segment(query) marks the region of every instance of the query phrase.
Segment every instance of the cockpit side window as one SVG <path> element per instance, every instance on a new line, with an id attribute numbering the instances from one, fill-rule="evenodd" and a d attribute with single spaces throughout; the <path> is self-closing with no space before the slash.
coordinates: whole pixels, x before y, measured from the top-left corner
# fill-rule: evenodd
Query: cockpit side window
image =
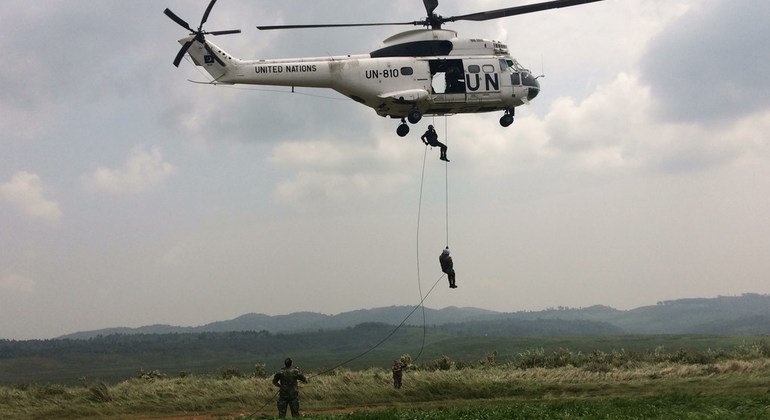
<path id="1" fill-rule="evenodd" d="M 511 74 L 511 82 L 513 86 L 519 86 L 521 85 L 521 81 L 520 74 L 515 72 Z"/>
<path id="2" fill-rule="evenodd" d="M 500 68 L 501 70 L 505 70 L 509 68 L 515 68 L 514 60 L 510 59 L 499 59 Z"/>

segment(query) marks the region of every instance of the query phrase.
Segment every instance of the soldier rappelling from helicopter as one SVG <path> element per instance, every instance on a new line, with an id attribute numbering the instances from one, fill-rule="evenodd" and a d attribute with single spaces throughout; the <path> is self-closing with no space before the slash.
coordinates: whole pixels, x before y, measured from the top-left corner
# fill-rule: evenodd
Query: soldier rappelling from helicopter
<path id="1" fill-rule="evenodd" d="M 440 263 L 442 271 L 447 274 L 450 288 L 457 288 L 455 281 L 455 272 L 453 266 L 453 261 L 450 255 L 450 251 L 448 245 L 442 252 L 439 258 Z"/>
<path id="2" fill-rule="evenodd" d="M 427 130 L 421 137 L 421 139 L 425 145 L 429 145 L 432 147 L 440 147 L 440 160 L 444 161 L 449 162 L 449 161 L 446 155 L 447 149 L 446 145 L 438 141 L 438 135 L 434 129 L 433 125 L 429 125 Z"/>

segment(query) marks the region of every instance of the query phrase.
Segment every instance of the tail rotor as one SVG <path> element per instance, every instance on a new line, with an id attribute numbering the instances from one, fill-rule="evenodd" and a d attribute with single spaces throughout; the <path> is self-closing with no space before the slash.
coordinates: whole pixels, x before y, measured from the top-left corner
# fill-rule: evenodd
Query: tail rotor
<path id="1" fill-rule="evenodd" d="M 190 40 L 183 44 L 173 62 L 174 66 L 178 66 L 185 54 L 193 43 L 197 41 L 203 44 L 205 48 L 215 61 L 224 67 L 225 63 L 211 49 L 205 41 L 205 35 L 212 35 L 216 36 L 220 35 L 241 33 L 240 29 L 216 31 L 205 31 L 202 29 L 204 24 L 207 20 L 212 9 L 217 0 L 211 0 L 203 15 L 197 30 L 193 30 L 187 22 L 175 14 L 168 7 L 164 11 L 165 15 L 182 27 L 190 31 L 190 35 L 195 35 Z"/>

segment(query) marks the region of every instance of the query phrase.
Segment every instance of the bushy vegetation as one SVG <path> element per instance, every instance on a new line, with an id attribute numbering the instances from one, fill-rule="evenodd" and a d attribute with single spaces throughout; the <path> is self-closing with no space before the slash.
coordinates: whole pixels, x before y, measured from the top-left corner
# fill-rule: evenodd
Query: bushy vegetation
<path id="1" fill-rule="evenodd" d="M 357 371 L 342 368 L 319 374 L 306 372 L 311 381 L 301 389 L 303 411 L 312 412 L 333 410 L 356 411 L 344 418 L 378 419 L 499 418 L 572 418 L 578 417 L 633 418 L 665 417 L 670 418 L 763 418 L 770 414 L 770 396 L 767 392 L 767 381 L 770 376 L 770 348 L 765 340 L 743 343 L 731 349 L 716 351 L 655 348 L 648 351 L 573 351 L 563 348 L 548 351 L 538 348 L 523 351 L 510 361 L 500 362 L 495 350 L 474 361 L 457 362 L 447 355 L 416 363 L 409 354 L 403 354 L 400 359 L 408 364 L 402 389 L 393 389 L 389 368 L 373 368 Z M 79 386 L 48 384 L 25 384 L 0 388 L 0 418 L 27 417 L 98 417 L 140 415 L 273 415 L 276 391 L 262 364 L 258 363 L 248 374 L 231 368 L 207 375 L 184 373 L 177 378 L 155 370 L 137 372 L 131 379 L 110 385 L 100 381 L 82 380 Z M 310 418 L 337 418 L 332 414 L 315 414 Z"/>

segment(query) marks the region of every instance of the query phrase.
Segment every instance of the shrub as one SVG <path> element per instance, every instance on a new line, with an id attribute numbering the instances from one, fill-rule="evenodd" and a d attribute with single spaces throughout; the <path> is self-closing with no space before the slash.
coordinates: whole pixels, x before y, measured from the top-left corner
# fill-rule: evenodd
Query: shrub
<path id="1" fill-rule="evenodd" d="M 254 376 L 257 378 L 267 378 L 269 375 L 267 371 L 266 370 L 266 364 L 264 363 L 256 363 L 255 365 L 255 369 Z"/>
<path id="2" fill-rule="evenodd" d="M 450 370 L 454 366 L 454 362 L 448 356 L 444 355 L 441 358 L 437 359 L 430 364 L 429 367 L 432 370 Z"/>
<path id="3" fill-rule="evenodd" d="M 108 402 L 112 400 L 111 395 L 107 386 L 104 382 L 99 382 L 98 384 L 94 384 L 88 387 L 89 391 L 91 395 L 91 399 L 98 402 Z"/>
<path id="4" fill-rule="evenodd" d="M 497 365 L 497 358 L 498 354 L 496 350 L 494 351 L 486 354 L 485 358 L 480 361 L 481 366 L 484 367 L 492 367 Z"/>
<path id="5" fill-rule="evenodd" d="M 737 346 L 734 351 L 735 355 L 740 358 L 749 359 L 769 357 L 770 355 L 770 346 L 765 339 L 757 342 L 749 343 L 743 343 Z"/>
<path id="6" fill-rule="evenodd" d="M 538 367 L 543 367 L 545 364 L 545 352 L 543 348 L 537 349 L 530 349 L 518 354 L 518 356 L 513 363 L 514 366 L 520 369 L 526 369 Z"/>
<path id="7" fill-rule="evenodd" d="M 137 376 L 139 380 L 140 379 L 150 381 L 158 379 L 165 379 L 166 375 L 162 373 L 158 370 L 145 371 L 144 369 L 141 369 Z"/>
<path id="8" fill-rule="evenodd" d="M 236 378 L 240 378 L 243 376 L 239 370 L 232 368 L 226 368 L 221 371 L 219 375 L 220 379 L 222 379 L 226 380 Z"/>
<path id="9" fill-rule="evenodd" d="M 401 354 L 400 359 L 401 363 L 407 368 L 413 368 L 413 359 L 411 355 L 407 353 L 406 353 L 402 355 Z"/>
<path id="10" fill-rule="evenodd" d="M 570 365 L 579 365 L 579 361 L 577 356 L 567 349 L 561 348 L 549 354 L 548 354 L 541 348 L 527 351 L 519 354 L 517 359 L 513 363 L 514 366 L 521 369 L 525 369 L 538 367 L 545 368 L 551 368 L 562 367 Z"/>

